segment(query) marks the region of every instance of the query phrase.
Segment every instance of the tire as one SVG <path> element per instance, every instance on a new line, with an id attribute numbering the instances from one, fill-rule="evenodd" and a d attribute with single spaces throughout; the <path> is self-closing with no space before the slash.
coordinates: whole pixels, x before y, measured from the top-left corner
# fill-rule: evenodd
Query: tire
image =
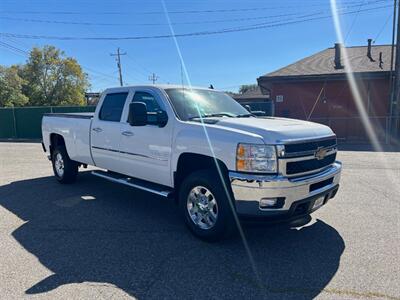
<path id="1" fill-rule="evenodd" d="M 67 184 L 75 182 L 78 172 L 78 163 L 70 159 L 64 146 L 59 146 L 52 152 L 52 161 L 53 171 L 55 176 L 58 181 L 63 184 Z"/>
<path id="2" fill-rule="evenodd" d="M 236 227 L 233 212 L 234 207 L 228 202 L 230 201 L 222 183 L 219 175 L 211 170 L 201 170 L 191 173 L 182 183 L 179 192 L 179 208 L 189 229 L 194 235 L 203 240 L 213 242 L 226 238 L 234 232 Z"/>

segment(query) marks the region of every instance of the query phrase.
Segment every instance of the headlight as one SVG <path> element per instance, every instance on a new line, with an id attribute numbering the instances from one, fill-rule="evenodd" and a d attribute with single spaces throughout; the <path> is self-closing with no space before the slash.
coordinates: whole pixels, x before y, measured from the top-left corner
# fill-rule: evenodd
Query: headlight
<path id="1" fill-rule="evenodd" d="M 276 150 L 275 146 L 266 145 L 248 144 L 243 144 L 239 143 L 237 148 L 236 163 L 236 167 L 237 171 L 254 172 L 277 173 L 277 163 Z"/>

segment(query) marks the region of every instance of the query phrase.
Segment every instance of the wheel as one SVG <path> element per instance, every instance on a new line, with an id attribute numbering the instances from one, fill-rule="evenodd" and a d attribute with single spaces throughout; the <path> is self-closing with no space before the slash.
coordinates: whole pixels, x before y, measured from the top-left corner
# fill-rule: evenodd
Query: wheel
<path id="1" fill-rule="evenodd" d="M 234 232 L 235 226 L 233 207 L 229 202 L 229 192 L 225 191 L 224 186 L 219 175 L 210 170 L 200 170 L 191 174 L 182 182 L 179 193 L 179 206 L 184 218 L 186 224 L 192 233 L 196 236 L 202 239 L 210 242 L 220 240 L 230 235 Z"/>
<path id="2" fill-rule="evenodd" d="M 56 148 L 53 152 L 52 157 L 52 162 L 54 174 L 57 180 L 61 183 L 71 183 L 75 181 L 78 173 L 78 164 L 70 159 L 65 148 L 66 147 L 61 146 Z"/>

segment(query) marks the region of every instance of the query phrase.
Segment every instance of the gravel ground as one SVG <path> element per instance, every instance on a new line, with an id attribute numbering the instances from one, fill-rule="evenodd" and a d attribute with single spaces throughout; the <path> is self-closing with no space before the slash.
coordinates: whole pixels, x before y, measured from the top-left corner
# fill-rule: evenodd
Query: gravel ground
<path id="1" fill-rule="evenodd" d="M 216 299 L 248 298 L 263 299 L 400 299 L 400 152 L 383 152 L 342 151 L 338 154 L 344 165 L 341 188 L 337 196 L 313 215 L 313 221 L 304 227 L 291 229 L 286 226 L 243 226 L 253 259 L 253 265 L 239 237 L 216 244 L 208 244 L 194 238 L 185 228 L 172 201 L 108 182 L 90 175 L 88 171 L 80 173 L 77 183 L 72 185 L 59 185 L 52 176 L 51 166 L 43 154 L 39 143 L 0 143 L 0 299 L 38 298 L 43 299 L 84 299 L 88 298 L 123 299 L 181 298 Z"/>

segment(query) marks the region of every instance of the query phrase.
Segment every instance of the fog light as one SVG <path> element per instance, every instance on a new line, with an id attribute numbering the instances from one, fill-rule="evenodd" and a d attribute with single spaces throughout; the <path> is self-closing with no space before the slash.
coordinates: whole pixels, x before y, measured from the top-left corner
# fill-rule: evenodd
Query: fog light
<path id="1" fill-rule="evenodd" d="M 278 198 L 262 198 L 260 201 L 260 208 L 269 208 L 277 206 Z"/>

